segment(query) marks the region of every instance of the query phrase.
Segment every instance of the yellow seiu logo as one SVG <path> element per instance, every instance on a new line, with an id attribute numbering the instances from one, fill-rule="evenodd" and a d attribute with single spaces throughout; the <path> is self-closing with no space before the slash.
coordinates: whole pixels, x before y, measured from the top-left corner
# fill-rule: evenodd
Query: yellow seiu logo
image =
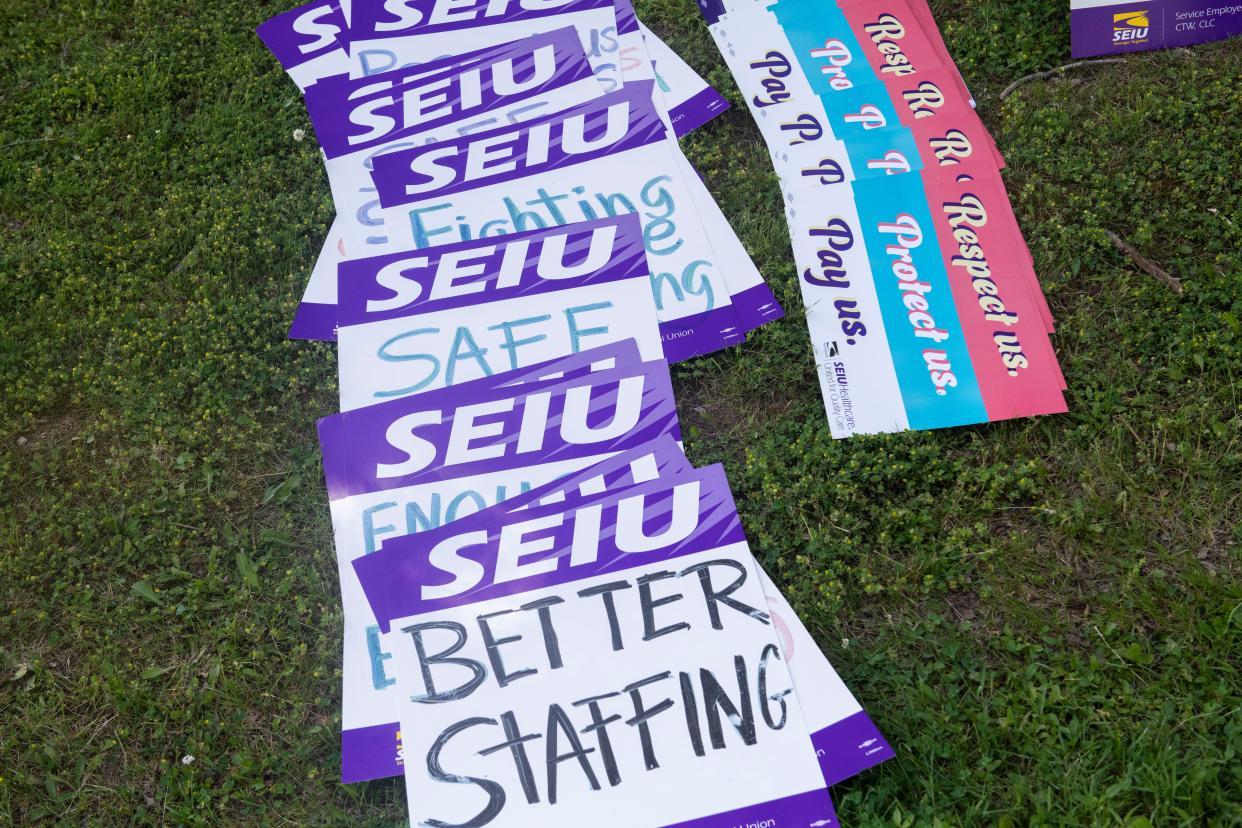
<path id="1" fill-rule="evenodd" d="M 1142 43 L 1147 41 L 1150 30 L 1149 16 L 1147 11 L 1133 11 L 1114 14 L 1113 43 L 1118 45 L 1134 43 Z"/>

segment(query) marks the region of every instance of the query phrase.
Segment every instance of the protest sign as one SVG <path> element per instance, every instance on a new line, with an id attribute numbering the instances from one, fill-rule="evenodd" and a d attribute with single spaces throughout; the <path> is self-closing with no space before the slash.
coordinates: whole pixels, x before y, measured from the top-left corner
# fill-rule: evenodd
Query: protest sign
<path id="1" fill-rule="evenodd" d="M 404 71 L 360 81 L 339 83 L 321 92 L 313 87 L 307 94 L 308 107 L 321 138 L 338 217 L 318 262 L 334 286 L 339 262 L 387 248 L 388 237 L 370 175 L 373 159 L 383 153 L 527 119 L 595 98 L 600 92 L 572 31 L 564 29 L 527 39 L 518 44 L 473 52 L 464 68 L 458 58 L 421 65 L 433 73 L 403 81 Z M 297 326 L 298 337 L 330 339 L 335 337 L 335 290 L 315 288 L 315 304 L 329 307 L 299 307 Z"/>
<path id="2" fill-rule="evenodd" d="M 615 52 L 616 17 L 612 0 L 554 0 L 550 2 L 524 0 L 514 3 L 487 3 L 476 0 L 354 0 L 350 17 L 349 40 L 349 72 L 354 77 L 363 77 L 445 56 L 456 55 L 485 46 L 506 43 L 565 26 L 573 26 L 605 92 L 620 88 L 622 82 L 620 68 Z"/>
<path id="3" fill-rule="evenodd" d="M 934 164 L 941 155 L 952 152 L 981 154 L 995 145 L 973 111 L 965 105 L 932 108 L 903 125 L 895 109 L 890 117 L 880 117 L 863 100 L 854 113 L 831 90 L 849 90 L 890 97 L 892 92 L 880 85 L 874 71 L 837 78 L 841 86 L 819 80 L 820 91 L 813 90 L 785 30 L 769 10 L 754 4 L 741 4 L 727 15 L 717 18 L 709 28 L 737 81 L 772 154 L 778 176 L 804 178 L 827 185 L 863 177 L 917 171 Z M 831 77 L 856 61 L 845 44 L 830 38 L 821 41 L 823 21 L 815 20 L 815 35 L 799 40 L 821 73 Z M 842 141 L 834 132 L 834 125 L 852 140 Z M 867 128 L 859 130 L 849 126 L 857 120 Z M 1002 167 L 998 152 L 991 156 Z"/>
<path id="4" fill-rule="evenodd" d="M 347 595 L 344 676 L 344 699 L 342 723 L 342 781 L 353 782 L 402 774 L 405 754 L 399 717 L 403 699 L 397 681 L 394 654 L 383 641 L 354 574 L 347 563 L 341 563 L 342 595 Z M 589 473 L 570 474 L 565 480 L 588 489 L 601 485 L 626 487 L 688 469 L 689 465 L 676 444 L 668 437 L 614 455 L 591 465 Z M 560 473 L 564 475 L 580 464 L 566 463 Z"/>
<path id="5" fill-rule="evenodd" d="M 831 130 L 838 139 L 855 138 L 866 134 L 913 128 L 917 122 L 945 108 L 973 113 L 973 101 L 953 63 L 941 64 L 939 49 L 917 29 L 918 16 L 906 4 L 884 7 L 895 11 L 875 11 L 869 5 L 849 4 L 840 9 L 828 8 L 822 13 L 803 0 L 787 0 L 771 8 L 779 21 L 780 43 L 788 42 L 789 53 L 795 57 L 813 91 L 822 97 Z M 730 13 L 715 24 L 745 41 L 750 35 L 733 23 L 734 13 Z M 979 129 L 983 142 L 992 152 L 999 167 L 1004 162 L 987 132 Z"/>
<path id="6" fill-rule="evenodd" d="M 351 5 L 347 0 L 317 0 L 270 19 L 259 27 L 258 34 L 304 92 L 312 84 L 348 76 L 349 56 L 343 45 L 348 43 Z M 658 74 L 660 91 L 667 97 L 670 119 L 676 135 L 682 137 L 728 109 L 729 103 L 655 34 L 638 22 L 639 28 L 652 61 L 662 65 Z M 618 53 L 619 67 L 623 73 L 628 64 L 644 59 L 601 36 L 598 46 L 601 50 Z M 621 16 L 626 15 L 637 23 L 629 0 L 615 0 L 614 9 L 619 33 L 625 31 Z M 383 74 L 393 70 L 376 68 L 370 75 Z M 320 61 L 315 67 L 303 66 L 312 60 Z M 501 45 L 517 40 L 496 41 Z M 476 41 L 471 48 L 482 45 Z"/>
<path id="7" fill-rule="evenodd" d="M 833 436 L 975 423 L 1065 410 L 1063 380 L 1048 338 L 1053 322 L 998 172 L 1004 161 L 971 107 L 973 103 L 940 38 L 924 30 L 929 12 L 920 0 L 902 0 L 883 6 L 849 0 L 833 6 L 802 0 L 782 0 L 774 5 L 705 2 L 703 11 L 718 47 L 734 74 L 770 150 L 781 184 L 823 398 Z"/>
<path id="8" fill-rule="evenodd" d="M 835 434 L 891 429 L 881 412 L 894 412 L 894 379 L 906 413 L 893 426 L 925 427 L 932 410 L 942 410 L 931 422 L 977 422 L 982 411 L 988 421 L 1064 411 L 1063 382 L 1039 309 L 1031 298 L 1028 260 L 1016 251 L 1006 209 L 988 207 L 1007 201 L 1002 190 L 983 181 L 903 176 L 854 182 L 848 192 L 819 190 L 791 200 L 790 225 L 826 404 Z M 903 353 L 903 318 L 917 327 L 913 332 L 927 347 Z M 916 390 L 924 374 L 935 385 L 934 396 Z M 891 262 L 888 279 L 877 262 Z M 930 258 L 940 246 L 940 263 Z M 956 406 L 941 405 L 956 397 Z M 860 250 L 859 240 L 871 242 Z"/>
<path id="9" fill-rule="evenodd" d="M 844 87 L 848 99 L 842 99 L 839 92 L 823 97 L 842 122 L 851 120 L 851 111 L 868 112 L 880 118 L 876 125 L 863 117 L 846 142 L 852 154 L 881 161 L 871 162 L 893 174 L 909 171 L 954 167 L 955 171 L 1004 191 L 998 172 L 1005 162 L 981 122 L 954 86 L 962 86 L 959 75 L 935 64 L 937 60 L 926 40 L 911 37 L 909 30 L 890 12 L 858 15 L 862 8 L 850 6 L 855 15 L 850 20 L 862 37 L 869 38 L 868 49 L 874 48 L 877 66 L 882 59 L 905 60 L 882 85 L 870 82 Z M 1015 254 L 1027 260 L 1022 272 L 1029 282 L 1024 287 L 1039 311 L 1047 331 L 1053 330 L 1052 317 L 1033 271 L 1033 263 L 1006 197 L 1003 217 Z M 887 163 L 891 159 L 904 161 L 910 158 L 892 150 L 889 135 L 907 131 L 912 135 L 918 163 L 895 167 Z M 883 126 L 886 116 L 860 100 L 880 101 L 887 93 L 901 126 Z M 909 48 L 924 56 L 916 65 L 900 49 Z M 935 180 L 945 180 L 940 175 L 923 176 Z M 922 49 L 910 44 L 923 43 Z"/>
<path id="10" fill-rule="evenodd" d="M 314 0 L 308 3 L 269 19 L 258 27 L 257 33 L 299 88 L 304 90 L 320 79 L 348 72 L 348 59 L 337 38 L 346 30 L 345 19 L 338 3 L 333 0 Z"/>
<path id="11" fill-rule="evenodd" d="M 910 427 L 887 337 L 877 288 L 871 277 L 871 266 L 863 239 L 863 230 L 851 192 L 821 207 L 812 204 L 803 208 L 791 203 L 787 212 L 799 282 L 816 361 L 818 377 L 832 435 L 839 438 L 856 434 L 903 430 Z"/>
<path id="12" fill-rule="evenodd" d="M 373 619 L 358 589 L 349 561 L 376 551 L 385 538 L 432 530 L 619 453 L 667 439 L 676 460 L 681 456 L 672 439 L 680 436 L 665 362 L 634 363 L 624 358 L 628 349 L 606 348 L 543 364 L 502 384 L 490 378 L 325 418 L 319 424 L 344 607 L 342 775 L 347 782 L 399 773 L 392 751 L 372 752 L 369 746 L 396 730 L 392 683 L 386 667 L 389 656 L 380 645 Z M 613 369 L 581 371 L 601 361 L 614 363 Z M 669 452 L 662 449 L 655 456 L 666 465 Z"/>
<path id="13" fill-rule="evenodd" d="M 911 134 L 901 129 L 884 129 L 868 135 L 872 143 L 844 142 L 834 136 L 823 101 L 810 86 L 793 56 L 793 48 L 773 15 L 760 5 L 746 4 L 711 26 L 713 37 L 739 85 L 750 110 L 770 150 L 778 174 L 830 185 L 869 175 L 888 175 L 896 168 L 905 172 L 922 168 Z"/>
<path id="14" fill-rule="evenodd" d="M 329 161 L 329 173 L 339 214 L 317 259 L 289 333 L 290 338 L 334 339 L 335 270 L 341 259 L 366 253 L 351 247 L 382 243 L 386 237 L 368 177 L 357 169 L 369 170 L 371 158 L 395 145 L 399 147 L 522 120 L 588 99 L 594 92 L 569 85 L 567 66 L 557 59 L 560 76 L 549 86 L 527 78 L 517 91 L 527 104 L 510 95 L 511 105 L 502 110 L 500 97 L 474 104 L 476 119 L 471 122 L 461 110 L 451 132 L 434 130 L 446 126 L 455 106 L 473 90 L 477 100 L 482 86 L 469 69 L 489 56 L 477 37 L 470 39 L 473 50 L 370 75 L 375 85 L 350 84 L 342 72 L 349 58 L 340 43 L 348 43 L 350 4 L 312 3 L 264 23 L 259 33 L 286 67 L 296 67 L 308 60 L 300 50 L 311 51 L 318 70 L 298 69 L 299 84 L 307 93 L 307 104 Z M 635 77 L 653 77 L 647 45 L 663 49 L 670 78 L 660 77 L 660 89 L 679 110 L 671 121 L 679 137 L 725 109 L 728 104 L 653 34 L 643 39 L 628 1 L 615 4 L 618 30 L 595 41 L 595 50 L 614 54 L 621 69 L 647 68 Z M 742 333 L 783 313 L 752 265 L 734 269 L 729 288 L 743 311 Z M 686 176 L 696 208 L 703 214 L 709 234 L 716 242 L 719 258 L 749 263 L 749 257 L 697 176 Z M 501 48 L 534 50 L 538 35 L 515 42 L 492 39 Z M 423 95 L 407 88 L 401 91 L 401 101 L 389 100 L 399 84 L 424 80 Z M 430 93 L 440 124 L 426 123 L 425 110 L 411 101 L 425 103 Z M 399 114 L 423 116 L 423 131 L 415 136 Z M 362 157 L 344 159 L 343 138 L 355 143 L 365 137 L 367 147 L 351 146 Z M 621 49 L 628 25 L 642 49 Z M 339 118 L 342 107 L 349 107 L 352 130 Z M 485 13 L 488 26 L 505 22 Z M 459 85 L 453 75 L 466 72 Z M 691 170 L 682 156 L 683 173 Z M 361 175 L 357 185 L 350 183 L 355 175 Z"/>
<path id="15" fill-rule="evenodd" d="M 666 356 L 674 362 L 740 342 L 738 322 L 722 272 L 736 264 L 718 261 L 697 214 L 687 206 L 693 205 L 670 145 L 669 133 L 652 105 L 650 84 L 633 83 L 596 101 L 513 127 L 489 131 L 456 140 L 386 154 L 375 159 L 373 176 L 393 244 L 418 250 L 440 239 L 448 241 L 593 219 L 600 215 L 638 214 L 643 218 L 642 236 L 651 264 L 650 286 L 659 318 Z"/>
<path id="16" fill-rule="evenodd" d="M 1072 54 L 1074 58 L 1121 54 L 1155 49 L 1184 47 L 1242 35 L 1242 4 L 1217 0 L 1145 0 L 1141 3 L 1130 0 L 1071 0 L 1071 28 Z"/>
<path id="17" fill-rule="evenodd" d="M 945 268 L 937 247 L 930 212 L 920 179 L 907 175 L 853 182 L 852 188 L 871 274 L 880 300 L 880 311 L 910 428 L 923 429 L 986 422 L 987 414 Z"/>
<path id="18" fill-rule="evenodd" d="M 342 45 L 349 40 L 348 24 L 350 5 L 346 0 L 317 0 L 270 19 L 258 28 L 259 35 L 302 90 L 326 80 L 331 82 L 349 75 L 349 55 Z M 618 33 L 624 33 L 623 15 L 628 15 L 638 26 L 652 61 L 662 65 L 658 75 L 660 92 L 668 99 L 668 109 L 675 134 L 680 138 L 728 109 L 729 103 L 657 36 L 638 21 L 629 2 L 614 1 Z M 604 51 L 617 52 L 620 69 L 623 73 L 628 65 L 648 57 L 637 55 L 601 36 L 598 46 Z M 392 69 L 376 69 L 365 76 L 418 68 L 418 63 Z M 514 40 L 498 40 L 496 45 L 518 42 Z M 306 66 L 312 59 L 319 61 L 315 67 Z M 482 44 L 474 42 L 472 49 Z"/>
<path id="19" fill-rule="evenodd" d="M 614 826 L 836 825 L 827 786 L 890 756 L 892 751 L 748 551 L 721 469 L 693 470 L 682 452 L 667 363 L 723 348 L 782 312 L 728 221 L 674 139 L 728 105 L 640 22 L 628 0 L 483 3 L 478 0 L 336 0 L 311 3 L 263 24 L 260 34 L 301 89 L 323 152 L 338 213 L 290 334 L 338 339 L 341 413 L 319 421 L 344 611 L 341 779 L 353 782 L 405 773 L 413 825 L 581 825 L 587 818 Z M 822 143 L 791 135 L 806 122 L 773 120 L 764 139 L 789 136 L 777 163 L 790 216 L 852 194 L 863 181 L 928 166 L 900 112 L 868 142 L 842 142 L 818 93 L 806 82 L 799 91 L 822 124 Z M 844 172 L 831 196 L 809 195 L 824 160 L 840 157 Z M 941 182 L 944 194 L 973 176 L 990 185 L 980 168 L 963 163 Z M 1008 235 L 1004 222 L 988 221 L 989 251 Z M 859 250 L 871 260 L 862 215 L 857 216 Z M 939 56 L 936 40 L 925 37 L 919 54 Z M 900 7 L 916 21 L 926 10 L 917 3 Z M 874 316 L 884 318 L 883 297 L 876 290 Z M 898 406 L 905 402 L 890 358 Z"/>
<path id="20" fill-rule="evenodd" d="M 633 339 L 645 361 L 663 357 L 640 229 L 634 216 L 564 226 L 350 262 L 342 273 L 340 313 L 345 324 L 338 333 L 341 406 L 343 411 L 488 376 L 619 340 Z"/>
<path id="21" fill-rule="evenodd" d="M 306 105 L 326 158 L 335 158 L 363 150 L 375 150 L 396 139 L 429 133 L 439 135 L 437 128 L 453 125 L 452 135 L 464 134 L 502 123 L 504 104 L 533 97 L 587 79 L 585 86 L 598 96 L 600 91 L 572 28 L 566 27 L 511 43 L 477 50 L 464 54 L 358 80 L 337 78 L 314 85 L 306 93 Z M 486 119 L 472 120 L 482 113 L 490 114 Z"/>
<path id="22" fill-rule="evenodd" d="M 782 594 L 760 566 L 756 568 L 768 612 L 790 670 L 792 681 L 804 714 L 825 781 L 832 786 L 892 757 L 890 746 L 825 657 Z M 611 460 L 583 468 L 558 480 L 503 500 L 487 510 L 494 514 L 556 503 L 565 508 L 575 508 L 618 493 L 633 485 L 633 469 L 639 466 L 623 453 L 614 456 Z M 653 464 L 642 479 L 667 481 L 691 469 L 678 452 L 653 450 L 650 457 Z M 382 746 L 370 755 L 388 756 L 387 746 L 395 742 L 390 730 L 382 727 L 346 735 L 346 746 L 362 741 Z M 459 524 L 463 531 L 476 527 L 487 518 L 480 512 Z"/>
<path id="23" fill-rule="evenodd" d="M 395 540 L 382 557 L 357 562 L 364 590 L 387 595 L 379 625 L 389 633 L 398 667 L 411 824 L 531 825 L 697 825 L 778 824 L 774 820 L 820 824 L 832 819 L 831 804 L 765 604 L 764 596 L 719 466 L 632 488 L 569 512 L 556 505 L 523 510 L 461 535 L 447 530 L 427 536 L 416 548 Z"/>
<path id="24" fill-rule="evenodd" d="M 575 460 L 621 450 L 634 441 L 645 443 L 665 434 L 678 435 L 667 365 L 661 360 L 614 367 L 574 377 L 527 381 L 515 386 L 471 383 L 338 414 L 321 420 L 319 429 L 329 496 L 332 500 L 452 478 L 468 477 L 501 469 L 528 468 L 546 455 L 556 460 Z M 372 526 L 366 533 L 366 553 L 378 548 L 377 538 L 385 534 Z M 440 513 L 434 505 L 420 514 Z"/>
<path id="25" fill-rule="evenodd" d="M 761 567 L 755 566 L 767 604 L 767 610 L 781 645 L 826 783 L 836 784 L 892 757 L 892 749 L 824 655 L 779 589 Z M 489 508 L 494 514 L 559 502 L 564 509 L 577 508 L 600 498 L 615 495 L 632 483 L 625 476 L 612 471 L 606 462 L 508 499 Z M 689 466 L 669 463 L 649 478 L 670 482 L 676 475 L 689 470 Z M 471 519 L 471 528 L 486 519 L 481 514 Z"/>

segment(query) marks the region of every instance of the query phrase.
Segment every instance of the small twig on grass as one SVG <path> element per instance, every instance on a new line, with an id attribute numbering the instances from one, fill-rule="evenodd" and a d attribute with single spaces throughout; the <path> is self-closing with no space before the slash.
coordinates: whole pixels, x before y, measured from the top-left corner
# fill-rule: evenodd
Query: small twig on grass
<path id="1" fill-rule="evenodd" d="M 1053 69 L 1030 74 L 1016 80 L 1007 86 L 999 95 L 999 99 L 1003 100 L 1021 86 L 1033 81 L 1045 79 L 1078 67 L 1120 63 L 1126 62 L 1124 58 L 1111 58 L 1098 60 L 1073 62 Z"/>
<path id="2" fill-rule="evenodd" d="M 53 140 L 56 136 L 46 136 L 38 138 L 14 141 L 0 146 L 0 152 L 18 146 L 28 144 L 45 142 Z"/>
<path id="3" fill-rule="evenodd" d="M 1111 231 L 1104 230 L 1105 234 L 1116 248 L 1125 254 L 1141 269 L 1166 284 L 1177 294 L 1183 294 L 1183 288 L 1179 279 L 1171 275 L 1152 261 L 1141 254 L 1135 248 Z"/>
<path id="4" fill-rule="evenodd" d="M 197 242 L 174 267 L 170 272 L 168 276 L 175 276 L 179 274 L 198 250 L 200 245 Z"/>

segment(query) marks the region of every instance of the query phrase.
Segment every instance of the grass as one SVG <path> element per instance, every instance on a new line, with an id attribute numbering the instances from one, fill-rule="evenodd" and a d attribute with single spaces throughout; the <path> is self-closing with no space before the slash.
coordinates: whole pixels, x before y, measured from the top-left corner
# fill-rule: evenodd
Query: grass
<path id="1" fill-rule="evenodd" d="M 935 2 L 947 40 L 1010 164 L 1006 179 L 1059 325 L 1055 340 L 1070 387 L 1069 415 L 969 429 L 832 442 L 821 409 L 775 184 L 758 135 L 689 0 L 639 0 L 639 14 L 735 103 L 733 111 L 691 136 L 686 147 L 790 313 L 740 348 L 679 367 L 675 377 L 692 460 L 726 463 L 756 554 L 769 566 L 843 675 L 897 747 L 898 758 L 833 790 L 845 825 L 1032 825 L 1221 826 L 1242 824 L 1242 559 L 1242 434 L 1238 376 L 1242 359 L 1242 41 L 1150 54 L 1028 85 L 1002 102 L 996 94 L 1014 78 L 1068 61 L 1066 4 L 1026 0 Z M 395 825 L 404 815 L 399 783 L 336 783 L 341 620 L 313 419 L 334 410 L 335 362 L 332 347 L 282 339 L 332 209 L 315 143 L 291 138 L 308 123 L 298 95 L 250 30 L 283 6 L 273 2 L 149 0 L 7 1 L 0 15 L 0 323 L 0 823 Z M 1109 246 L 1102 231 L 1113 230 L 1184 280 L 1182 297 L 1135 268 Z"/>

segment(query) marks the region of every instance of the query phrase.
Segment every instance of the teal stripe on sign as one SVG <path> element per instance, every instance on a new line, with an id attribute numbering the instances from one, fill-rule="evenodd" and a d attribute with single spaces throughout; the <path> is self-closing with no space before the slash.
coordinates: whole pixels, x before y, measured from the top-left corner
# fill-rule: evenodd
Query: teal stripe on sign
<path id="1" fill-rule="evenodd" d="M 911 429 L 930 429 L 985 422 L 988 418 L 954 302 L 920 176 L 915 173 L 854 182 L 854 194 L 892 356 Z"/>
<path id="2" fill-rule="evenodd" d="M 823 100 L 834 135 L 841 140 L 876 129 L 901 126 L 900 118 L 882 82 L 871 67 L 844 15 L 835 4 L 802 0 L 782 0 L 773 10 L 793 49 L 809 85 Z M 859 115 L 870 116 L 857 121 Z"/>

